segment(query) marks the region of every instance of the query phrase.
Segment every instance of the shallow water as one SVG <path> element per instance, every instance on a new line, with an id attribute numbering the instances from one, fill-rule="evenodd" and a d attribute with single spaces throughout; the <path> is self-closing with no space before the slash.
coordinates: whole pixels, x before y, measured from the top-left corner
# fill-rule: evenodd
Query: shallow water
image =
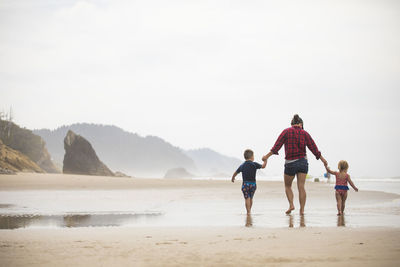
<path id="1" fill-rule="evenodd" d="M 194 217 L 190 219 L 176 218 L 165 218 L 162 213 L 148 214 L 110 214 L 48 215 L 0 215 L 0 229 L 37 228 L 58 228 L 97 227 L 120 227 L 155 226 L 236 226 L 277 228 L 286 227 L 330 227 L 334 226 L 361 227 L 376 226 L 399 227 L 400 219 L 396 216 L 384 216 L 384 221 L 381 216 L 371 216 L 371 214 L 356 214 L 340 216 L 331 215 L 327 216 L 303 215 L 305 216 L 293 215 L 282 215 L 274 216 L 262 214 L 255 214 L 248 216 L 243 214 L 232 216 L 232 218 L 223 217 L 215 218 L 214 223 L 207 223 L 204 218 Z"/>
<path id="2" fill-rule="evenodd" d="M 305 216 L 299 216 L 297 210 L 290 216 L 284 214 L 287 202 L 283 192 L 273 196 L 257 193 L 255 198 L 252 217 L 247 217 L 244 213 L 244 203 L 239 190 L 221 192 L 216 189 L 199 190 L 191 189 L 170 189 L 168 190 L 98 190 L 94 191 L 82 190 L 62 190 L 0 191 L 0 229 L 33 228 L 41 227 L 50 228 L 77 227 L 102 227 L 184 226 L 243 226 L 279 228 L 284 227 L 330 227 L 335 226 L 358 227 L 374 227 L 379 226 L 400 227 L 400 198 L 380 203 L 353 202 L 350 193 L 346 213 L 343 217 L 336 216 L 335 201 L 333 197 L 320 198 L 310 194 L 307 200 L 307 208 Z"/>
<path id="3" fill-rule="evenodd" d="M 133 225 L 137 223 L 144 223 L 146 224 L 155 218 L 163 215 L 160 213 L 150 213 L 148 214 L 84 214 L 52 215 L 0 215 L 0 229 L 36 228 L 58 228 L 69 227 L 67 228 L 76 227 L 97 227 L 122 226 Z"/>

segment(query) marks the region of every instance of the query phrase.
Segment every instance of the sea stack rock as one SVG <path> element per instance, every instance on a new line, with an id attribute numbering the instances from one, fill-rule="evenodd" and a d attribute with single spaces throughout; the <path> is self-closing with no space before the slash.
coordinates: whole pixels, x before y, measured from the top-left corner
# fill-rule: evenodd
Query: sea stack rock
<path id="1" fill-rule="evenodd" d="M 69 130 L 64 140 L 64 145 L 65 153 L 63 163 L 63 173 L 74 174 L 92 175 L 105 176 L 114 176 L 113 172 L 104 164 L 100 161 L 97 155 L 92 146 L 86 139 L 81 136 L 74 133 L 73 131 Z"/>
<path id="2" fill-rule="evenodd" d="M 175 168 L 167 171 L 164 177 L 165 178 L 181 179 L 182 178 L 193 178 L 194 176 L 194 175 L 190 173 L 184 168 Z"/>

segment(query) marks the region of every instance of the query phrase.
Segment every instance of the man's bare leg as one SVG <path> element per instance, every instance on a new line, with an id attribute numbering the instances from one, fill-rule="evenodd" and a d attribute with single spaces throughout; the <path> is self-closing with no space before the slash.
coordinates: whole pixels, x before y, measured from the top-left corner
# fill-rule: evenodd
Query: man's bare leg
<path id="1" fill-rule="evenodd" d="M 295 176 L 290 176 L 286 174 L 284 174 L 285 190 L 286 195 L 289 203 L 289 208 L 286 212 L 286 214 L 290 214 L 292 210 L 296 209 L 295 208 L 293 203 L 293 199 L 294 197 L 293 192 L 291 186 L 292 188 L 292 183 Z"/>
<path id="2" fill-rule="evenodd" d="M 305 185 L 306 175 L 308 174 L 302 173 L 297 173 L 297 184 L 299 193 L 300 211 L 300 215 L 304 215 L 304 210 L 306 202 L 306 196 Z"/>

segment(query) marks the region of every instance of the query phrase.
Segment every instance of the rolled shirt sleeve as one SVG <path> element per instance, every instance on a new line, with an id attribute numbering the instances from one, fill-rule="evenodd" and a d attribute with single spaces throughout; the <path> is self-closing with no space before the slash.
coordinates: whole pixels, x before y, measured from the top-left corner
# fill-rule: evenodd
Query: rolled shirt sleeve
<path id="1" fill-rule="evenodd" d="M 287 130 L 285 129 L 280 135 L 276 141 L 274 145 L 271 150 L 272 153 L 278 155 L 278 152 L 281 148 L 285 142 L 287 138 Z"/>
<path id="2" fill-rule="evenodd" d="M 321 152 L 319 151 L 317 146 L 312 138 L 308 132 L 307 131 L 305 136 L 306 138 L 306 144 L 309 149 L 315 156 L 317 160 L 321 157 Z"/>

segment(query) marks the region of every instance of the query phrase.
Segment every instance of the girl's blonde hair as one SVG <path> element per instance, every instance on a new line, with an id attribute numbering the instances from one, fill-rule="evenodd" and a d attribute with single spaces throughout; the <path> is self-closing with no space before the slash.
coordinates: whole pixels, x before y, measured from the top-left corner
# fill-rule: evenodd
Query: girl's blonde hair
<path id="1" fill-rule="evenodd" d="M 340 162 L 339 160 L 338 167 L 339 171 L 344 171 L 348 170 L 349 166 L 347 162 L 348 161 L 342 160 Z"/>

